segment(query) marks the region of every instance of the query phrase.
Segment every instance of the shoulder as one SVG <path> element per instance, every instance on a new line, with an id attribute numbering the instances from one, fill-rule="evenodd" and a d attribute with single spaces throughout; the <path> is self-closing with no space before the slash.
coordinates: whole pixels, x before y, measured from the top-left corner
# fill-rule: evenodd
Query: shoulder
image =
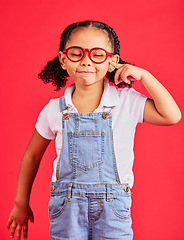
<path id="1" fill-rule="evenodd" d="M 53 114 L 60 111 L 59 108 L 59 98 L 54 98 L 56 99 L 52 99 L 42 108 L 44 109 L 42 109 L 40 114 L 47 116 L 47 117 L 50 116 L 55 115 Z"/>
<path id="2" fill-rule="evenodd" d="M 128 112 L 129 117 L 135 125 L 139 122 L 142 122 L 143 120 L 143 115 L 146 99 L 147 101 L 147 97 L 141 93 L 137 91 L 133 88 L 125 88 L 121 89 L 117 89 L 119 96 L 120 101 L 119 107 L 121 110 L 123 109 Z"/>
<path id="3" fill-rule="evenodd" d="M 57 108 L 59 109 L 59 100 L 61 98 L 57 98 L 53 99 L 49 99 L 51 100 L 46 104 L 45 108 L 46 107 L 50 110 L 54 108 L 54 109 L 58 109 Z"/>
<path id="4" fill-rule="evenodd" d="M 143 95 L 137 91 L 133 88 L 126 88 L 128 87 L 120 88 L 116 88 L 115 86 L 111 85 L 106 81 L 105 82 L 105 91 L 103 92 L 113 95 L 111 96 L 116 95 L 118 94 L 120 98 L 121 97 L 125 97 L 129 96 L 132 97 L 137 95 L 141 96 L 139 95 Z"/>
<path id="5" fill-rule="evenodd" d="M 133 96 L 134 95 L 138 95 L 136 94 L 140 95 L 142 93 L 140 93 L 133 88 L 129 88 L 125 87 L 126 88 L 117 89 L 118 94 L 121 96 L 123 96 L 124 94 L 124 96 L 128 95 Z"/>
<path id="6" fill-rule="evenodd" d="M 104 93 L 102 97 L 102 104 L 105 106 L 116 106 L 120 105 L 125 104 L 131 105 L 133 102 L 137 102 L 137 104 L 138 104 L 146 99 L 146 97 L 142 94 L 138 92 L 133 88 L 127 88 L 127 87 L 119 89 L 114 86 L 110 85 L 107 81 L 105 81 L 104 88 Z"/>
<path id="7" fill-rule="evenodd" d="M 137 102 L 147 99 L 147 97 L 141 93 L 137 91 L 133 88 L 124 88 L 122 89 L 117 89 L 118 94 L 121 101 L 125 100 L 130 102 L 139 101 Z"/>

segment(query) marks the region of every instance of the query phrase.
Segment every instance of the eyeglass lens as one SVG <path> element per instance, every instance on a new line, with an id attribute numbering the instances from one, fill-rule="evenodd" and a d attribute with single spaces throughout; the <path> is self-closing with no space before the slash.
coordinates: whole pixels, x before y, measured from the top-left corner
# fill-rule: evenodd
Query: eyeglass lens
<path id="1" fill-rule="evenodd" d="M 98 63 L 103 62 L 106 58 L 106 52 L 104 50 L 96 48 L 97 49 L 93 49 L 90 53 L 90 57 L 92 60 L 93 61 Z M 74 47 L 69 49 L 67 54 L 69 59 L 73 61 L 80 61 L 83 57 L 83 50 L 80 48 Z"/>

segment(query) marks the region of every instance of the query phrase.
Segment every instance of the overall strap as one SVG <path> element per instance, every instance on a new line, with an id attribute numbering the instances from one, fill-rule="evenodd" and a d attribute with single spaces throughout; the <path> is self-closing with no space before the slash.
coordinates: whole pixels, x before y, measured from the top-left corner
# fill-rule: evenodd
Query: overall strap
<path id="1" fill-rule="evenodd" d="M 60 112 L 66 111 L 65 110 L 69 107 L 66 105 L 65 98 L 64 96 L 63 96 L 59 98 L 59 102 Z"/>

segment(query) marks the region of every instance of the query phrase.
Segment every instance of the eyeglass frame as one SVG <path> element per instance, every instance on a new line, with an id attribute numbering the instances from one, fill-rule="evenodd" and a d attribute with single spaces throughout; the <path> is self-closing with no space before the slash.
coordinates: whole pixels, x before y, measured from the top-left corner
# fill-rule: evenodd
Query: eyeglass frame
<path id="1" fill-rule="evenodd" d="M 114 56 L 113 55 L 113 53 L 110 53 L 105 50 L 106 49 L 96 47 L 91 49 L 79 47 L 80 46 L 70 46 L 72 47 L 68 47 L 68 48 L 63 50 L 62 52 L 65 54 L 66 54 L 67 58 L 72 62 L 78 62 L 80 61 L 84 58 L 85 54 L 85 50 L 86 51 L 88 52 L 88 56 L 91 61 L 96 64 L 100 64 L 106 61 L 108 57 Z M 99 49 L 104 51 L 106 54 L 106 55 L 105 59 L 101 62 L 97 62 L 93 60 L 92 59 L 90 55 L 93 50 L 96 50 L 94 49 Z M 68 55 L 68 51 L 72 48 L 78 48 L 82 50 L 83 54 L 83 55 L 80 60 L 74 61 L 76 60 L 71 60 Z"/>

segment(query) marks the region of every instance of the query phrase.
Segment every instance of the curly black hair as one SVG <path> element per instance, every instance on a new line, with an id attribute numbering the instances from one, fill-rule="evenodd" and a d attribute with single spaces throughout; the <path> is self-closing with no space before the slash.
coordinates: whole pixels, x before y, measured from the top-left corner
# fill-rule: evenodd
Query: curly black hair
<path id="1" fill-rule="evenodd" d="M 109 26 L 104 23 L 98 21 L 94 21 L 86 20 L 88 21 L 77 22 L 70 25 L 64 30 L 60 38 L 60 40 L 59 51 L 63 51 L 65 48 L 67 42 L 72 33 L 72 32 L 78 28 L 88 27 L 92 27 L 106 31 L 113 48 L 114 52 L 113 54 L 117 54 L 120 55 L 119 50 L 120 52 L 120 43 L 118 37 L 113 29 Z M 42 79 L 44 83 L 48 83 L 50 82 L 56 87 L 55 91 L 59 90 L 66 85 L 68 74 L 66 70 L 65 70 L 61 67 L 58 55 L 52 61 L 48 61 L 47 64 L 42 71 L 38 74 L 38 78 Z M 112 72 L 108 72 L 106 75 L 109 81 L 110 82 L 114 83 L 114 76 L 117 69 L 116 69 Z M 122 82 L 117 85 L 119 87 L 127 86 L 131 87 L 131 85 L 123 82 Z M 128 62 L 124 61 L 120 58 L 119 59 L 119 63 L 122 64 L 128 64 Z"/>

